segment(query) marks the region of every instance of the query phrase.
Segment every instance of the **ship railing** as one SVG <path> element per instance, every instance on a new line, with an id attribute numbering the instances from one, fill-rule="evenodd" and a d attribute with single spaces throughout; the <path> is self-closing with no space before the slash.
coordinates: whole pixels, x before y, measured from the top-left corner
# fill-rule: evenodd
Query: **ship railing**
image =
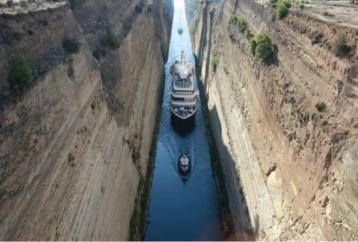
<path id="1" fill-rule="evenodd" d="M 195 106 L 196 104 L 196 102 L 194 101 L 171 101 L 171 104 L 174 106 Z"/>

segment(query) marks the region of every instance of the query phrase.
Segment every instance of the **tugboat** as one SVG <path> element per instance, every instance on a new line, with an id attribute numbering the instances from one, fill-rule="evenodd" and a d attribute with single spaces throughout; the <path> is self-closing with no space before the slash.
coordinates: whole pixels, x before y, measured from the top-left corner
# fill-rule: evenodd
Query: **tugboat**
<path id="1" fill-rule="evenodd" d="M 191 169 L 191 161 L 189 156 L 185 154 L 182 154 L 179 159 L 178 162 L 178 170 L 180 175 L 183 179 L 187 179 L 189 176 Z"/>
<path id="2" fill-rule="evenodd" d="M 181 34 L 183 33 L 183 29 L 182 28 L 178 28 L 178 33 Z"/>
<path id="3" fill-rule="evenodd" d="M 181 56 L 181 60 L 174 63 L 171 68 L 172 80 L 171 106 L 171 111 L 174 116 L 180 120 L 186 120 L 194 116 L 196 112 L 196 98 L 199 93 L 195 86 L 194 79 L 195 69 L 193 65 L 187 61 L 183 50 Z"/>

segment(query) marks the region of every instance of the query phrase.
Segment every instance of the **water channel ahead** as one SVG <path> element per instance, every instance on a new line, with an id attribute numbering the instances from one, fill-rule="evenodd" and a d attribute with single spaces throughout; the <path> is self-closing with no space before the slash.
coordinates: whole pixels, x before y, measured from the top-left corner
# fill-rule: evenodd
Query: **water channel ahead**
<path id="1" fill-rule="evenodd" d="M 197 101 L 197 112 L 195 118 L 195 125 L 189 133 L 183 134 L 180 129 L 172 127 L 169 101 L 170 99 L 171 76 L 169 70 L 174 61 L 180 59 L 181 51 L 184 51 L 189 61 L 194 64 L 194 58 L 192 52 L 191 40 L 188 30 L 184 0 L 174 0 L 174 13 L 168 59 L 166 66 L 166 74 L 160 126 L 157 142 L 155 164 L 153 179 L 150 195 L 150 202 L 148 214 L 148 220 L 145 240 L 223 240 L 224 236 L 220 220 L 215 183 L 212 169 L 208 143 L 206 135 L 201 105 L 199 97 Z M 183 181 L 180 177 L 177 171 L 177 161 L 181 153 L 189 153 L 193 161 L 193 166 L 190 177 L 187 181 Z M 180 26 L 184 31 L 182 35 L 177 34 Z"/>

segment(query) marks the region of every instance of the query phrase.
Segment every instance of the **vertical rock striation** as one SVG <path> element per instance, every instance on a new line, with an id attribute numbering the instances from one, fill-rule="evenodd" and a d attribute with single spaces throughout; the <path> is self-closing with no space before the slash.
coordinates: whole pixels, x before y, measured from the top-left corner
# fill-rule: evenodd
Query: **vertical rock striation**
<path id="1" fill-rule="evenodd" d="M 150 162 L 149 155 L 154 136 L 163 80 L 163 69 L 168 37 L 160 1 L 146 2 L 122 0 L 118 1 L 107 1 L 80 0 L 70 1 L 72 5 L 60 1 L 59 6 L 33 11 L 20 10 L 15 14 L 1 13 L 0 18 L 0 72 L 1 76 L 0 157 L 0 240 L 126 240 L 129 235 L 130 223 L 138 198 L 142 194 Z M 7 83 L 6 76 L 10 68 L 10 64 L 16 53 L 22 54 L 28 59 L 36 78 L 31 87 L 16 94 Z M 79 53 L 70 55 L 62 49 L 62 41 L 64 37 L 76 38 L 81 44 Z M 119 41 L 119 47 L 114 49 L 100 45 L 100 39 L 109 27 Z M 101 52 L 100 58 L 96 59 L 92 56 L 98 48 Z M 141 7 L 141 11 L 134 10 L 137 5 Z M 133 227 L 139 224 L 131 223 Z"/>
<path id="2" fill-rule="evenodd" d="M 357 188 L 357 157 L 356 150 L 358 133 L 357 90 L 357 30 L 351 27 L 337 26 L 304 14 L 298 11 L 292 11 L 286 20 L 275 19 L 274 10 L 255 1 L 241 0 L 228 0 L 226 1 L 213 1 L 202 8 L 198 29 L 194 30 L 194 44 L 201 70 L 201 76 L 208 102 L 209 113 L 225 174 L 228 189 L 230 206 L 234 217 L 237 236 L 241 236 L 251 229 L 259 239 L 326 239 L 349 240 L 358 238 L 357 229 L 358 205 Z M 231 21 L 233 15 L 243 16 L 254 34 L 267 33 L 277 48 L 277 58 L 268 66 L 259 62 L 251 55 L 249 43 Z M 338 58 L 331 51 L 338 36 L 346 35 L 349 45 L 353 47 L 352 55 L 346 58 Z M 311 36 L 316 31 L 321 31 L 327 40 L 320 45 L 312 45 Z M 321 100 L 327 105 L 326 110 L 319 112 L 315 106 Z"/>

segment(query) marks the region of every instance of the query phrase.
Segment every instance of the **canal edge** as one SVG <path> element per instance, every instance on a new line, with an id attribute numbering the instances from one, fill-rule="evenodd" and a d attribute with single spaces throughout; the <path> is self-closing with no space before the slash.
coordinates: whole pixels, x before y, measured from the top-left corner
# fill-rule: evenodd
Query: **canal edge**
<path id="1" fill-rule="evenodd" d="M 212 129 L 212 125 L 209 117 L 208 102 L 207 98 L 205 94 L 205 88 L 202 81 L 196 72 L 197 81 L 199 90 L 204 122 L 205 132 L 208 140 L 211 163 L 218 197 L 217 199 L 219 204 L 219 210 L 221 222 L 224 233 L 225 239 L 229 239 L 235 232 L 234 220 L 233 219 L 229 203 L 229 199 L 227 190 L 225 177 L 221 162 L 216 144 L 216 142 Z M 195 60 L 196 69 L 199 70 L 200 68 L 197 56 L 193 53 Z"/>
<path id="2" fill-rule="evenodd" d="M 156 115 L 155 127 L 154 129 L 148 161 L 147 170 L 145 178 L 141 176 L 138 184 L 137 193 L 135 200 L 135 206 L 131 216 L 129 229 L 128 236 L 128 241 L 133 241 L 144 240 L 147 225 L 149 202 L 150 204 L 150 190 L 152 186 L 156 154 L 156 149 L 158 140 L 158 136 L 160 127 L 160 122 L 162 111 L 163 98 L 165 85 L 165 65 L 164 63 L 161 81 L 158 90 L 160 91 L 159 95 L 160 97 L 158 103 L 158 109 L 155 115 Z M 166 61 L 163 57 L 163 61 L 166 63 L 167 59 Z"/>

